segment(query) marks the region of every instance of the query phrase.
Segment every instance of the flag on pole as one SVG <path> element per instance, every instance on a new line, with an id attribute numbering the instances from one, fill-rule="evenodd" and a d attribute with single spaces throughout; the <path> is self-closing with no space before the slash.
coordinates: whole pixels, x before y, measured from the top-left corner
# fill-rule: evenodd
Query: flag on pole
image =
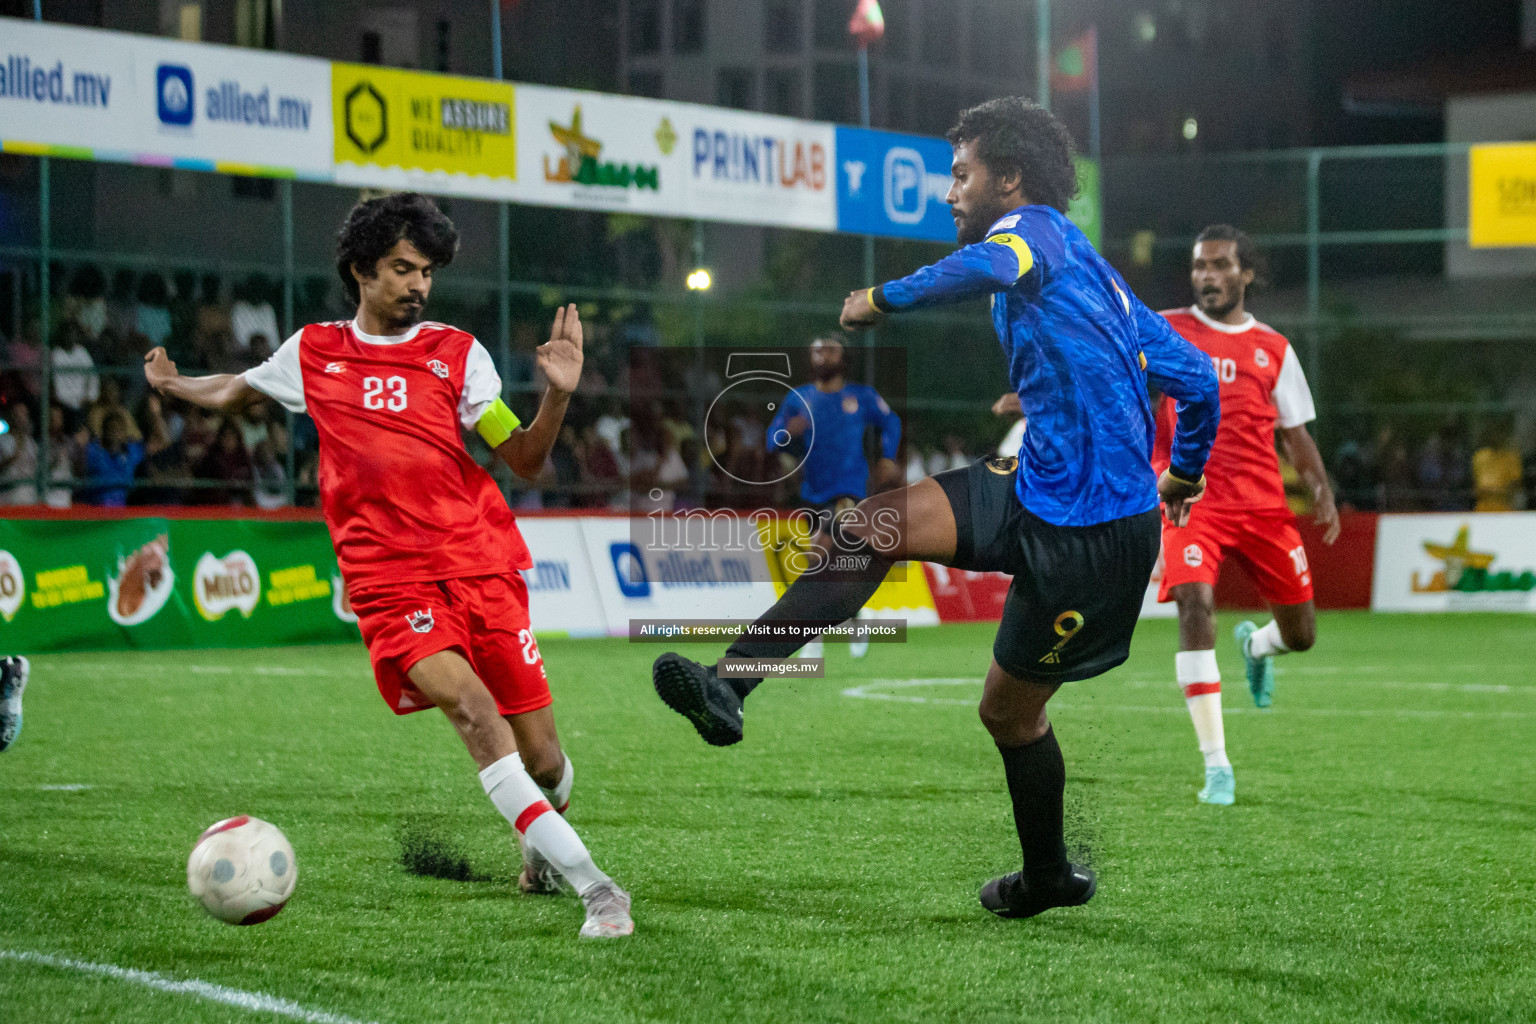
<path id="1" fill-rule="evenodd" d="M 878 0 L 859 0 L 848 26 L 849 33 L 856 38 L 861 46 L 867 46 L 883 37 L 885 29 L 885 21 Z"/>
<path id="2" fill-rule="evenodd" d="M 1056 92 L 1082 92 L 1094 89 L 1097 84 L 1097 63 L 1096 26 L 1091 26 L 1057 53 L 1051 69 L 1051 89 Z"/>

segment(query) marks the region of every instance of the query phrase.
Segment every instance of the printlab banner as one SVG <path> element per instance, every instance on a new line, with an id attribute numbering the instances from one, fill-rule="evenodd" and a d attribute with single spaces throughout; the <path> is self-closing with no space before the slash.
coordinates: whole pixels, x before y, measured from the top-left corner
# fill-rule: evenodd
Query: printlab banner
<path id="1" fill-rule="evenodd" d="M 74 649 L 222 647 L 266 646 L 356 639 L 358 635 L 325 526 L 316 522 L 205 521 L 148 518 L 98 521 L 0 520 L 0 649 L 12 654 Z"/>
<path id="2" fill-rule="evenodd" d="M 1511 513 L 1382 515 L 1378 522 L 1372 600 L 1373 611 L 1536 611 L 1536 513 Z"/>
<path id="3" fill-rule="evenodd" d="M 317 59 L 98 30 L 0 19 L 0 139 L 6 150 L 224 172 L 331 179 L 330 63 Z"/>
<path id="4" fill-rule="evenodd" d="M 804 228 L 826 232 L 836 224 L 832 165 L 835 143 L 832 125 L 696 105 L 535 86 L 518 87 L 518 134 L 521 148 L 518 181 L 508 197 L 535 204 Z"/>

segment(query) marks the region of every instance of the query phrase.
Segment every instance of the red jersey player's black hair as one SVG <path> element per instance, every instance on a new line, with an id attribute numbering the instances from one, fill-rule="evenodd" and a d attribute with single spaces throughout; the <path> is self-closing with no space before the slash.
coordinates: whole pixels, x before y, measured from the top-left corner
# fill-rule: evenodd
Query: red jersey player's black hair
<path id="1" fill-rule="evenodd" d="M 995 175 L 1017 169 L 1021 175 L 1021 189 L 1031 203 L 1049 206 L 1065 214 L 1071 199 L 1077 194 L 1077 178 L 1072 138 L 1063 124 L 1045 109 L 1022 97 L 1000 97 L 963 110 L 945 138 L 954 146 L 972 142 L 976 157 Z"/>
<path id="2" fill-rule="evenodd" d="M 416 192 L 401 192 L 367 200 L 353 207 L 337 236 L 335 268 L 353 305 L 360 301 L 359 286 L 351 271 L 354 266 L 365 276 L 372 276 L 376 264 L 402 239 L 408 240 L 430 261 L 434 269 L 450 265 L 457 251 L 460 238 L 455 227 L 430 198 Z"/>
<path id="3" fill-rule="evenodd" d="M 1195 244 L 1211 241 L 1231 241 L 1235 243 L 1236 254 L 1240 269 L 1254 271 L 1253 286 L 1262 286 L 1265 282 L 1265 267 L 1263 258 L 1252 238 L 1243 231 L 1229 224 L 1221 223 L 1206 226 L 1196 237 Z"/>

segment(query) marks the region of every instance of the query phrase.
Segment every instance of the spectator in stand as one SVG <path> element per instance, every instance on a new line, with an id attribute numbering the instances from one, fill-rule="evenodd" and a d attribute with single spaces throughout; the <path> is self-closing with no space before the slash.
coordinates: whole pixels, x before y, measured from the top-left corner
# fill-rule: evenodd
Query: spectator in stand
<path id="1" fill-rule="evenodd" d="M 85 452 L 88 504 L 110 507 L 124 507 L 138 468 L 149 450 L 145 443 L 131 439 L 132 421 L 126 410 L 117 407 L 104 418 L 102 438 L 88 441 Z M 151 441 L 162 449 L 166 441 L 161 437 Z"/>
<path id="2" fill-rule="evenodd" d="M 258 333 L 251 336 L 249 348 L 239 361 L 242 366 L 253 367 L 258 366 L 265 362 L 272 354 L 271 343 L 265 334 Z"/>
<path id="3" fill-rule="evenodd" d="M 1375 505 L 1370 470 L 1366 462 L 1366 453 L 1356 441 L 1347 438 L 1339 447 L 1335 454 L 1334 475 L 1338 485 L 1336 492 L 1342 505 L 1360 509 L 1372 509 Z"/>
<path id="4" fill-rule="evenodd" d="M 99 379 L 94 370 L 95 362 L 85 344 L 85 330 L 72 319 L 63 325 L 59 341 L 52 350 L 53 380 L 53 400 L 65 409 L 68 427 L 74 428 L 80 425 L 86 407 L 97 399 L 99 392 Z"/>
<path id="5" fill-rule="evenodd" d="M 137 329 L 136 318 L 136 306 L 134 294 L 134 272 L 125 268 L 120 268 L 114 273 L 107 301 L 107 329 L 121 336 L 125 336 Z"/>
<path id="6" fill-rule="evenodd" d="M 6 349 L 5 359 L 14 368 L 6 372 L 6 376 L 14 382 L 7 390 L 15 390 L 16 385 L 34 403 L 41 397 L 41 382 L 42 348 L 39 338 L 37 321 L 33 319 L 26 323 L 19 334 L 11 339 Z"/>
<path id="7" fill-rule="evenodd" d="M 81 475 L 83 468 L 83 447 L 88 435 L 83 429 L 77 434 L 72 435 L 68 429 L 67 419 L 62 407 L 55 403 L 49 407 L 49 476 L 50 486 L 45 497 L 45 504 L 55 508 L 69 508 L 72 503 L 71 481 Z"/>
<path id="8" fill-rule="evenodd" d="M 966 451 L 963 439 L 953 433 L 945 437 L 943 451 L 936 451 L 928 458 L 928 475 L 935 476 L 942 472 L 953 469 L 963 469 L 969 467 L 973 461 Z"/>
<path id="9" fill-rule="evenodd" d="M 236 299 L 230 312 L 231 334 L 233 342 L 233 354 L 244 360 L 250 350 L 252 338 L 258 334 L 264 335 L 269 341 L 280 336 L 275 311 L 270 298 L 272 289 L 267 279 L 259 274 L 252 274 L 236 291 Z"/>
<path id="10" fill-rule="evenodd" d="M 278 454 L 272 438 L 266 437 L 259 441 L 252 452 L 252 472 L 254 501 L 258 508 L 273 509 L 285 507 L 288 503 L 286 470 Z"/>
<path id="11" fill-rule="evenodd" d="M 926 477 L 927 475 L 921 448 L 916 438 L 904 434 L 902 444 L 906 450 L 904 479 L 908 485 L 913 484 Z"/>
<path id="12" fill-rule="evenodd" d="M 231 321 L 230 312 L 223 304 L 220 295 L 221 287 L 218 275 L 206 274 L 201 279 L 192 346 L 195 354 L 194 358 L 209 369 L 223 369 L 227 364 L 230 346 Z"/>
<path id="13" fill-rule="evenodd" d="M 0 437 L 0 505 L 31 505 L 37 503 L 36 477 L 39 455 L 37 440 L 33 437 L 33 423 L 28 405 L 19 402 L 6 409 L 3 419 L 8 429 Z"/>
<path id="14" fill-rule="evenodd" d="M 588 496 L 581 504 L 585 507 L 599 507 L 607 504 L 609 496 L 620 488 L 622 484 L 619 466 L 615 452 L 598 432 L 595 424 L 588 424 L 581 433 L 583 480 Z"/>
<path id="15" fill-rule="evenodd" d="M 168 305 L 171 321 L 171 330 L 167 346 L 167 354 L 177 362 L 192 362 L 195 351 L 198 313 L 198 278 L 192 270 L 182 269 L 173 274 L 173 291 Z"/>
<path id="16" fill-rule="evenodd" d="M 1469 511 L 1473 505 L 1473 496 L 1471 474 L 1471 451 L 1465 439 L 1466 433 L 1464 424 L 1459 419 L 1448 419 L 1440 430 L 1444 445 L 1445 491 L 1443 511 Z"/>
<path id="17" fill-rule="evenodd" d="M 167 345 L 171 336 L 173 322 L 168 291 L 164 277 L 158 273 L 150 272 L 141 277 L 137 291 L 133 329 L 143 336 L 147 341 L 146 351 L 150 348 Z"/>
<path id="18" fill-rule="evenodd" d="M 105 298 L 106 280 L 101 268 L 93 264 L 83 264 L 74 274 L 64 303 L 63 314 L 65 321 L 75 323 L 82 329 L 87 344 L 93 344 L 106 328 L 108 321 L 108 311 Z"/>
<path id="19" fill-rule="evenodd" d="M 253 469 L 249 453 L 244 445 L 239 427 L 233 419 L 225 418 L 219 426 L 212 445 L 194 469 L 194 476 L 200 480 L 219 481 L 227 485 L 202 491 L 198 504 L 215 504 L 244 505 L 253 479 Z"/>
<path id="20" fill-rule="evenodd" d="M 199 465 L 213 446 L 219 423 L 198 406 L 189 406 L 186 410 L 181 442 L 183 449 L 183 459 L 189 473 L 195 467 Z"/>
<path id="21" fill-rule="evenodd" d="M 256 446 L 269 437 L 271 422 L 271 402 L 262 401 L 253 404 L 241 412 L 235 420 L 241 434 L 243 445 L 249 451 L 254 452 Z"/>
<path id="22" fill-rule="evenodd" d="M 141 483 L 135 495 L 137 501 L 151 505 L 180 504 L 184 497 L 184 490 L 180 485 L 189 475 L 184 462 L 184 450 L 180 442 L 181 417 L 172 410 L 167 410 L 161 395 L 151 390 L 141 399 L 138 423 L 142 436 L 150 439 L 139 475 Z"/>
<path id="23" fill-rule="evenodd" d="M 1476 512 L 1503 512 L 1516 510 L 1520 505 L 1523 468 L 1520 453 L 1511 440 L 1511 429 L 1508 424 L 1498 424 L 1487 431 L 1483 445 L 1472 456 L 1472 472 Z"/>
<path id="24" fill-rule="evenodd" d="M 129 441 L 142 441 L 143 437 L 121 398 L 119 382 L 115 377 L 107 376 L 101 380 L 97 399 L 85 409 L 85 426 L 91 436 L 101 438 L 105 437 L 105 423 L 107 418 L 121 411 L 127 419 L 127 433 Z"/>
<path id="25" fill-rule="evenodd" d="M 1377 480 L 1379 493 L 1378 506 L 1382 512 L 1399 512 L 1412 511 L 1416 508 L 1414 467 L 1406 444 L 1392 435 L 1390 430 L 1383 430 L 1382 446 L 1378 448 L 1380 459 Z"/>

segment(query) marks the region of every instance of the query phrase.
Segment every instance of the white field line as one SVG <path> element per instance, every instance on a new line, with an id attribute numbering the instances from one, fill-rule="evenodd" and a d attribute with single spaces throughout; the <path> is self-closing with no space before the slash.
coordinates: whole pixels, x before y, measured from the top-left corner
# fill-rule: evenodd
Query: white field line
<path id="1" fill-rule="evenodd" d="M 198 980 L 177 980 L 154 972 L 78 960 L 28 951 L 0 950 L 0 959 L 97 975 L 144 986 L 161 991 L 190 996 L 235 1007 L 252 1013 L 268 1013 L 314 1024 L 367 1024 L 357 1018 L 308 1008 L 288 1000 L 258 992 L 250 992 Z"/>
<path id="2" fill-rule="evenodd" d="M 1434 709 L 1362 709 L 1281 707 L 1262 710 L 1240 707 L 1224 707 L 1223 715 L 1259 713 L 1354 717 L 1449 718 L 1482 719 L 1536 719 L 1536 712 L 1465 711 Z M 962 678 L 945 677 L 939 678 L 879 679 L 842 690 L 841 695 L 852 698 L 899 703 L 974 707 L 980 697 L 970 698 L 931 697 L 912 694 L 884 693 L 876 689 L 907 689 L 920 687 L 969 685 L 980 687 L 981 680 L 971 677 Z M 1092 710 L 1118 712 L 1187 714 L 1186 709 L 1179 705 L 1137 705 L 1094 702 L 1084 703 L 1053 701 L 1051 707 L 1066 710 Z"/>
<path id="3" fill-rule="evenodd" d="M 93 787 L 89 784 L 77 783 L 69 783 L 65 784 L 43 784 L 36 787 L 39 791 L 54 792 L 77 792 L 87 790 Z"/>
<path id="4" fill-rule="evenodd" d="M 272 677 L 339 677 L 352 674 L 316 668 L 266 665 L 227 665 L 148 663 L 130 661 L 109 667 L 97 664 L 53 665 L 45 664 L 42 668 L 45 674 L 88 676 L 105 679 L 127 677 L 139 678 L 158 677 L 180 672 L 211 675 L 232 675 L 236 673 Z"/>

